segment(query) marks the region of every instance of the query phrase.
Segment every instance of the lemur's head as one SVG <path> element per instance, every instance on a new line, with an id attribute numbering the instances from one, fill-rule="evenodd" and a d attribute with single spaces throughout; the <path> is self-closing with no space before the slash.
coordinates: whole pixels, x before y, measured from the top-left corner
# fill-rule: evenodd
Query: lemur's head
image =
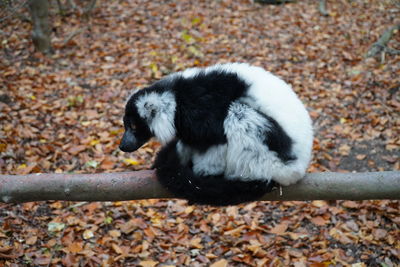
<path id="1" fill-rule="evenodd" d="M 133 152 L 139 148 L 150 139 L 153 135 L 150 130 L 148 124 L 144 118 L 140 114 L 136 103 L 139 99 L 143 98 L 143 94 L 139 91 L 131 96 L 128 101 L 125 107 L 125 114 L 123 118 L 124 125 L 125 131 L 119 147 L 122 151 L 127 152 Z"/>
<path id="2" fill-rule="evenodd" d="M 176 133 L 175 129 L 174 120 L 176 104 L 173 93 L 166 91 L 153 90 L 154 88 L 150 87 L 141 90 L 132 95 L 129 99 L 126 105 L 124 118 L 123 118 L 125 130 L 120 146 L 120 149 L 125 152 L 133 152 L 139 148 L 148 141 L 151 137 L 155 136 L 160 142 L 165 143 L 173 139 Z"/>

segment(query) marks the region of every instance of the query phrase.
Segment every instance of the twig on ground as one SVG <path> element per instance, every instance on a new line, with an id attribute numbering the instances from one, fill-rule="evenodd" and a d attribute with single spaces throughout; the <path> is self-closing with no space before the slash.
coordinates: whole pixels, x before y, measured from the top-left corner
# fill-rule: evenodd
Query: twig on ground
<path id="1" fill-rule="evenodd" d="M 397 54 L 398 50 L 390 48 L 387 47 L 387 44 L 390 40 L 391 39 L 394 32 L 400 30 L 400 23 L 396 25 L 391 27 L 386 30 L 376 42 L 372 44 L 372 45 L 366 54 L 366 57 L 373 57 L 382 52 L 383 53 Z"/>
<path id="2" fill-rule="evenodd" d="M 62 44 L 65 45 L 76 36 L 80 34 L 85 31 L 88 27 L 87 26 L 76 30 L 69 34 L 63 42 Z"/>

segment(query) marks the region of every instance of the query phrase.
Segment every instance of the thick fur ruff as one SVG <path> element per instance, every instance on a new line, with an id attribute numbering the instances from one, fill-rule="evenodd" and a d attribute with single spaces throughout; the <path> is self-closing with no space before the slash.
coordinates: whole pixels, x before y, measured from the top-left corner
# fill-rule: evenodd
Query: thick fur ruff
<path id="1" fill-rule="evenodd" d="M 200 204 L 220 206 L 240 204 L 240 203 L 258 200 L 265 194 L 271 191 L 276 186 L 275 182 L 262 181 L 258 180 L 248 181 L 243 181 L 236 179 L 227 179 L 222 175 L 213 175 L 201 176 L 194 174 L 189 161 L 187 165 L 182 165 L 180 157 L 177 151 L 177 140 L 173 140 L 161 149 L 154 164 L 159 182 L 168 190 L 177 197 L 187 199 L 190 204 Z"/>

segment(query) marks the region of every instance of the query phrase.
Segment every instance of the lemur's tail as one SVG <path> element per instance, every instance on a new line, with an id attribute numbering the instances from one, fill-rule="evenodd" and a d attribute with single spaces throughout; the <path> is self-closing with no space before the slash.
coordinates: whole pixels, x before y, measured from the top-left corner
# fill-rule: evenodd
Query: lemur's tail
<path id="1" fill-rule="evenodd" d="M 215 176 L 198 176 L 193 173 L 191 166 L 183 166 L 180 161 L 176 147 L 177 142 L 175 139 L 165 146 L 159 153 L 154 164 L 159 182 L 168 190 L 178 198 L 183 198 L 189 200 L 189 204 L 202 204 L 220 206 L 240 204 L 244 202 L 255 201 L 265 194 L 271 191 L 276 185 L 273 181 L 269 182 L 259 181 L 245 181 L 226 179 L 221 175 Z"/>

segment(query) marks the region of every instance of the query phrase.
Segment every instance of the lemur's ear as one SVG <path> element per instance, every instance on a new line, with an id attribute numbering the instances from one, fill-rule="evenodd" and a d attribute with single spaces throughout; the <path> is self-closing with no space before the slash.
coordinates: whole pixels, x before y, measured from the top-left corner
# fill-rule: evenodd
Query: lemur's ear
<path id="1" fill-rule="evenodd" d="M 158 110 L 156 103 L 153 103 L 150 101 L 144 103 L 144 106 L 143 106 L 146 112 L 145 113 L 146 119 L 150 119 L 154 118 Z"/>
<path id="2" fill-rule="evenodd" d="M 158 94 L 153 93 L 149 94 L 146 94 L 142 96 L 136 101 L 136 105 L 138 110 L 139 115 L 143 118 L 148 121 L 151 121 L 156 115 L 159 111 L 162 106 L 162 100 L 160 95 Z"/>

